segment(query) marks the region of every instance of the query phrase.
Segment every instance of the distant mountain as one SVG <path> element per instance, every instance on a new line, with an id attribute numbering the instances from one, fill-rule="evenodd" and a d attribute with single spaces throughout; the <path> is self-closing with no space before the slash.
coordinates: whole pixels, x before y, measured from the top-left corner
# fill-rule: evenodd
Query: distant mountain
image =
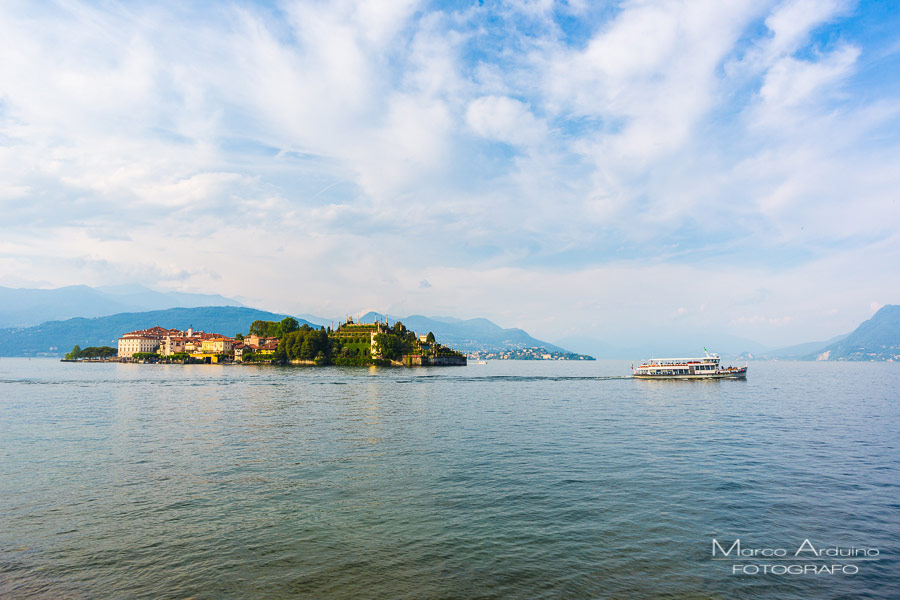
<path id="1" fill-rule="evenodd" d="M 523 330 L 516 328 L 505 329 L 484 318 L 464 320 L 450 317 L 427 317 L 419 315 L 400 317 L 371 312 L 360 317 L 359 322 L 366 323 L 387 319 L 391 322 L 401 321 L 407 328 L 421 334 L 432 332 L 441 343 L 464 352 L 480 350 L 487 351 L 533 347 L 543 347 L 550 351 L 567 352 L 563 348 L 532 337 Z"/>
<path id="2" fill-rule="evenodd" d="M 314 324 L 325 327 L 335 327 L 342 321 L 339 319 L 334 319 L 321 317 L 309 314 L 301 314 L 293 316 L 298 319 L 301 319 Z"/>
<path id="3" fill-rule="evenodd" d="M 138 285 L 121 285 L 117 286 L 101 286 L 94 289 L 134 306 L 149 310 L 160 310 L 180 307 L 187 308 L 217 306 L 244 306 L 239 301 L 216 294 L 202 294 L 179 292 L 160 292 Z"/>
<path id="4" fill-rule="evenodd" d="M 284 315 L 243 307 L 200 307 L 196 308 L 178 308 L 156 311 L 126 313 L 94 318 L 75 318 L 62 321 L 50 321 L 34 327 L 0 329 L 0 356 L 19 356 L 62 355 L 77 344 L 82 347 L 108 345 L 115 347 L 119 336 L 126 332 L 158 325 L 169 328 L 202 330 L 232 336 L 239 332 L 246 333 L 251 323 L 256 320 L 283 320 Z M 298 318 L 301 325 L 305 323 L 316 326 Z"/>
<path id="5" fill-rule="evenodd" d="M 113 286 L 94 288 L 82 285 L 50 289 L 8 288 L 0 286 L 0 327 L 25 327 L 53 320 L 61 320 L 77 317 L 100 317 L 119 313 L 169 309 L 177 307 L 232 306 L 242 306 L 240 302 L 219 295 L 195 294 L 176 292 L 159 292 L 139 285 Z"/>
<path id="6" fill-rule="evenodd" d="M 838 342 L 847 338 L 850 334 L 844 334 L 832 338 L 826 341 L 803 343 L 767 351 L 759 355 L 754 355 L 753 358 L 758 359 L 802 360 L 805 360 L 810 354 L 817 354 L 822 351 L 828 346 Z"/>
<path id="7" fill-rule="evenodd" d="M 124 332 L 160 325 L 169 328 L 186 329 L 190 327 L 231 336 L 238 332 L 246 332 L 253 320 L 282 320 L 286 315 L 242 307 L 208 306 L 192 308 L 174 308 L 163 310 L 118 313 L 113 315 L 90 318 L 75 318 L 46 322 L 36 326 L 0 329 L 0 356 L 62 355 L 77 344 L 83 347 L 107 345 L 115 346 L 118 338 Z M 504 329 L 484 318 L 464 320 L 448 317 L 426 317 L 418 315 L 397 317 L 371 312 L 361 317 L 360 322 L 374 322 L 376 318 L 393 322 L 402 321 L 408 328 L 421 334 L 433 332 L 440 342 L 460 351 L 494 351 L 538 347 L 553 352 L 569 352 L 559 346 L 534 338 L 518 328 Z M 333 321 L 309 315 L 297 318 L 301 325 L 305 323 L 311 326 L 331 325 Z M 85 286 L 76 291 L 89 298 L 96 290 Z"/>
<path id="8" fill-rule="evenodd" d="M 599 359 L 630 359 L 635 360 L 641 358 L 645 353 L 639 349 L 631 346 L 627 347 L 617 346 L 604 340 L 587 335 L 571 335 L 566 337 L 556 340 L 557 344 L 567 348 L 574 352 L 588 354 Z"/>
<path id="9" fill-rule="evenodd" d="M 818 360 L 867 361 L 900 361 L 900 305 L 885 305 L 872 318 L 864 322 L 855 330 L 843 339 L 810 354 L 805 358 Z"/>

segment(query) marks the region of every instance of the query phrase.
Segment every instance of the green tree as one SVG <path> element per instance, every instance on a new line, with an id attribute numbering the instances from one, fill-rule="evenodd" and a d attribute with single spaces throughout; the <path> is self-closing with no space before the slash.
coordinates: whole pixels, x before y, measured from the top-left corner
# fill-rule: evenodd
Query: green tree
<path id="1" fill-rule="evenodd" d="M 303 341 L 300 354 L 300 358 L 306 360 L 312 359 L 315 355 L 315 343 L 311 337 L 306 337 Z"/>
<path id="2" fill-rule="evenodd" d="M 267 335 L 269 322 L 261 320 L 256 320 L 250 325 L 249 332 L 250 335 L 255 335 L 261 337 L 266 337 Z"/>
<path id="3" fill-rule="evenodd" d="M 99 347 L 87 347 L 79 352 L 79 358 L 98 359 L 116 355 L 117 353 L 117 349 L 109 346 L 101 346 Z"/>
<path id="4" fill-rule="evenodd" d="M 291 335 L 287 336 L 282 342 L 286 346 L 290 359 L 299 359 L 301 355 L 301 350 L 305 337 L 302 331 L 298 331 Z"/>
<path id="5" fill-rule="evenodd" d="M 299 323 L 296 318 L 291 317 L 287 317 L 280 322 L 280 332 L 282 336 L 295 331 L 299 329 Z"/>
<path id="6" fill-rule="evenodd" d="M 433 333 L 429 332 L 426 337 L 426 342 L 430 344 L 434 344 L 435 342 L 435 337 Z"/>
<path id="7" fill-rule="evenodd" d="M 375 334 L 375 342 L 378 353 L 383 358 L 393 360 L 398 360 L 402 354 L 402 345 L 399 338 L 395 335 L 384 333 Z"/>
<path id="8" fill-rule="evenodd" d="M 71 352 L 67 353 L 64 358 L 67 360 L 78 360 L 81 356 L 81 350 L 80 346 L 76 344 L 73 348 Z"/>

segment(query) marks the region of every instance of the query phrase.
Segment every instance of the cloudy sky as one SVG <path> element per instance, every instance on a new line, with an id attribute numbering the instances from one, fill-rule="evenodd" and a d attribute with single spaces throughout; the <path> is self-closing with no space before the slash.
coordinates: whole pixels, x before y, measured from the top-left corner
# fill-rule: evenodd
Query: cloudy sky
<path id="1" fill-rule="evenodd" d="M 0 285 L 19 288 L 140 283 L 158 289 L 222 294 L 268 310 L 338 316 L 374 309 L 395 314 L 482 316 L 556 342 L 576 332 L 615 342 L 665 331 L 720 331 L 774 346 L 827 338 L 850 330 L 885 303 L 900 303 L 900 13 L 896 3 L 833 0 L 433 2 L 381 0 L 366 2 L 7 2 L 0 3 Z"/>

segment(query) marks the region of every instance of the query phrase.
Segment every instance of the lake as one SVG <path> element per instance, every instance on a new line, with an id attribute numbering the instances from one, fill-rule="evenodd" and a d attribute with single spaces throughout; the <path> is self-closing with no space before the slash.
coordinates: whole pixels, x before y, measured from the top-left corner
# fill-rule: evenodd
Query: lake
<path id="1" fill-rule="evenodd" d="M 454 368 L 304 368 L 60 363 L 56 360 L 1 358 L 0 368 L 0 597 L 25 598 L 778 598 L 897 598 L 900 593 L 900 366 L 892 363 L 751 362 L 747 381 L 643 381 L 628 379 L 630 362 L 497 361 Z M 735 539 L 743 552 L 785 552 L 784 556 L 736 556 Z M 855 555 L 829 558 L 823 551 L 836 547 Z"/>

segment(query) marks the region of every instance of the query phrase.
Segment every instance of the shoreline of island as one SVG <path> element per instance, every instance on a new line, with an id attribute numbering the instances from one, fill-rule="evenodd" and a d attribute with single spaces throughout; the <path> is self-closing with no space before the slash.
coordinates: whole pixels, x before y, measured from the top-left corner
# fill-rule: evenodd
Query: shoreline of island
<path id="1" fill-rule="evenodd" d="M 60 362 L 121 362 L 145 364 L 224 364 L 322 366 L 464 366 L 468 363 L 466 354 L 439 343 L 432 332 L 420 335 L 408 329 L 399 321 L 392 324 L 385 320 L 372 323 L 357 323 L 350 317 L 336 328 L 302 325 L 292 316 L 279 321 L 254 320 L 246 334 L 237 332 L 233 337 L 204 331 L 169 329 L 158 326 L 124 333 L 119 337 L 117 348 L 106 346 L 81 349 L 77 344 Z"/>
<path id="2" fill-rule="evenodd" d="M 231 337 L 224 334 L 195 330 L 190 326 L 186 329 L 169 329 L 158 325 L 121 334 L 117 341 L 117 347 L 105 346 L 82 348 L 77 344 L 59 362 L 105 362 L 151 364 L 224 364 L 317 366 L 466 366 L 470 358 L 480 365 L 487 360 L 596 360 L 591 356 L 572 353 L 559 348 L 531 347 L 516 347 L 477 349 L 466 353 L 440 343 L 432 332 L 420 334 L 409 329 L 399 320 L 392 322 L 387 318 L 377 318 L 372 322 L 357 322 L 351 317 L 335 327 L 317 326 L 288 316 L 279 321 L 254 320 L 245 333 L 240 332 Z"/>

